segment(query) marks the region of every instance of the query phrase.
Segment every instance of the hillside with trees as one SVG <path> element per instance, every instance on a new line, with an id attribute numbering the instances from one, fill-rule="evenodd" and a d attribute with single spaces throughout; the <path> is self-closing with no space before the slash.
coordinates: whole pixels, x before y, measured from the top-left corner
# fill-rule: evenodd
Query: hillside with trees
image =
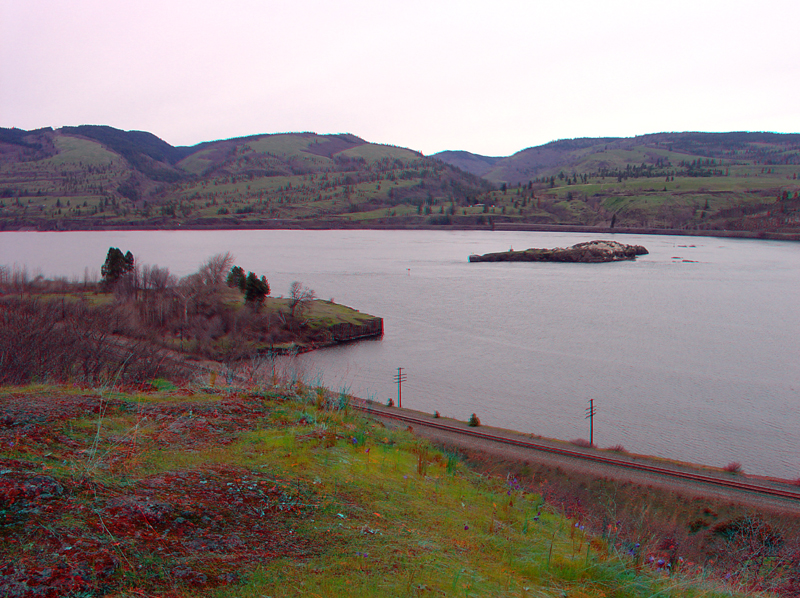
<path id="1" fill-rule="evenodd" d="M 281 226 L 318 227 L 363 226 L 412 221 L 446 207 L 470 204 L 493 187 L 479 177 L 407 149 L 369 143 L 352 135 L 319 135 L 312 133 L 265 135 L 203 143 L 190 148 L 176 148 L 148 133 L 120 131 L 109 127 L 83 126 L 25 132 L 17 129 L 0 129 L 0 230 L 73 230 L 127 227 L 146 228 L 206 227 L 217 228 L 272 228 Z"/>
<path id="2" fill-rule="evenodd" d="M 566 139 L 526 149 L 508 157 L 494 158 L 458 152 L 441 152 L 433 157 L 478 175 L 500 187 L 500 193 L 492 192 L 490 203 L 500 208 L 505 220 L 517 219 L 536 224 L 701 231 L 729 231 L 795 234 L 800 233 L 800 208 L 798 176 L 800 172 L 800 135 L 767 133 L 687 133 L 654 134 L 628 138 L 592 138 Z"/>
<path id="3" fill-rule="evenodd" d="M 351 134 L 284 133 L 206 142 L 190 147 L 174 147 L 149 133 L 88 125 L 31 131 L 0 129 L 0 230 L 85 230 L 127 228 L 380 228 L 427 227 L 610 230 L 800 238 L 800 134 L 749 133 L 662 133 L 629 138 L 567 139 L 529 148 L 507 157 L 488 157 L 457 150 L 427 157 L 410 149 L 370 143 Z"/>

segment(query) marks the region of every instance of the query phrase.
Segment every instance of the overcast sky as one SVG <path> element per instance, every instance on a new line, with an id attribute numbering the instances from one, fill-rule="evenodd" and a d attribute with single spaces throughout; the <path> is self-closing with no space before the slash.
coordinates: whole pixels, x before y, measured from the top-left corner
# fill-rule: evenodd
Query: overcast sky
<path id="1" fill-rule="evenodd" d="M 705 0 L 657 2 L 649 0 L 444 1 L 430 0 L 0 0 L 0 126 L 27 129 L 101 123 L 122 129 L 148 131 L 177 146 L 258 133 L 313 131 L 320 133 L 350 132 L 369 141 L 409 147 L 427 154 L 454 148 L 497 157 L 560 138 L 634 135 L 666 131 L 755 131 L 800 132 L 800 8 L 799 0 Z"/>

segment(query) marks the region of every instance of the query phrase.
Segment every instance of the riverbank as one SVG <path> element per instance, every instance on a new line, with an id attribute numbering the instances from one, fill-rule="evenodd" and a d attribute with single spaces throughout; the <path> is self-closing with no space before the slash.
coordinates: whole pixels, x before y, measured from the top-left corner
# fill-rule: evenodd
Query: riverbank
<path id="1" fill-rule="evenodd" d="M 800 536 L 800 500 L 756 494 L 750 491 L 734 491 L 704 483 L 693 483 L 684 478 L 698 474 L 704 478 L 714 478 L 726 483 L 739 480 L 769 489 L 800 493 L 796 482 L 746 475 L 703 465 L 677 462 L 647 455 L 637 455 L 611 449 L 601 450 L 498 428 L 469 426 L 467 422 L 432 416 L 415 410 L 391 408 L 373 403 L 365 406 L 370 414 L 390 428 L 405 429 L 447 451 L 457 451 L 473 470 L 488 476 L 517 480 L 527 491 L 540 493 L 550 506 L 579 522 L 580 526 L 602 537 L 622 539 L 633 555 L 639 550 L 641 534 L 647 535 L 653 544 L 661 547 L 663 563 L 702 563 L 711 570 L 753 565 L 746 553 L 767 550 L 767 544 L 775 547 L 773 564 L 782 569 L 780 553 L 794 555 L 788 560 L 798 560 L 797 541 Z M 581 453 L 586 457 L 611 457 L 623 467 L 563 456 L 564 451 Z M 635 471 L 634 465 L 671 471 L 678 476 Z M 488 433 L 502 442 L 473 437 L 474 432 Z M 527 450 L 520 445 L 529 443 L 544 446 L 545 450 Z M 441 423 L 457 429 L 454 433 L 430 426 Z M 728 571 L 724 577 L 741 581 L 741 575 Z"/>
<path id="2" fill-rule="evenodd" d="M 259 354 L 275 354 L 288 355 L 306 352 L 369 339 L 381 339 L 384 333 L 384 323 L 383 318 L 363 313 L 353 308 L 328 300 L 314 299 L 308 303 L 303 311 L 302 322 L 294 329 L 288 329 L 294 335 L 282 342 L 256 343 L 252 348 Z M 287 318 L 292 314 L 288 299 L 268 297 L 261 308 L 269 324 L 273 319 Z"/>
<path id="3" fill-rule="evenodd" d="M 208 220 L 179 222 L 168 219 L 158 219 L 148 223 L 136 222 L 129 225 L 123 223 L 87 225 L 86 221 L 63 219 L 51 225 L 21 222 L 0 222 L 0 232 L 66 232 L 89 231 L 116 231 L 235 230 L 399 230 L 466 231 L 510 231 L 611 234 L 691 236 L 792 241 L 800 241 L 800 233 L 789 233 L 765 231 L 698 229 L 679 229 L 644 227 L 619 227 L 526 223 L 494 220 L 486 224 L 463 224 L 455 223 L 443 225 L 416 223 L 389 223 L 371 222 L 367 224 L 348 220 L 328 219 L 299 220 L 281 219 L 271 219 L 238 221 L 213 218 Z"/>
<path id="4" fill-rule="evenodd" d="M 91 385 L 115 376 L 123 380 L 134 381 L 155 377 L 185 377 L 192 368 L 187 366 L 188 361 L 212 360 L 227 364 L 273 359 L 277 355 L 292 355 L 364 339 L 383 337 L 383 319 L 326 300 L 306 299 L 300 304 L 286 298 L 264 298 L 259 305 L 246 304 L 238 292 L 222 287 L 211 289 L 202 288 L 191 297 L 185 286 L 123 294 L 105 291 L 97 285 L 38 280 L 0 286 L 0 306 L 4 323 L 0 331 L 0 384 L 21 384 L 38 380 L 68 380 Z"/>

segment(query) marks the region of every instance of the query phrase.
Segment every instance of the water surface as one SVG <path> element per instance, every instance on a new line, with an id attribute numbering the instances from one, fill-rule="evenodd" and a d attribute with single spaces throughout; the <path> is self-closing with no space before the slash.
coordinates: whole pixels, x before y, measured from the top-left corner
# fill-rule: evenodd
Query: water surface
<path id="1" fill-rule="evenodd" d="M 385 318 L 385 338 L 303 355 L 299 365 L 308 377 L 383 402 L 397 393 L 392 377 L 401 366 L 408 377 L 403 389 L 403 406 L 465 419 L 475 411 L 484 423 L 567 440 L 589 437 L 584 412 L 591 397 L 596 404 L 595 441 L 600 446 L 622 445 L 632 451 L 722 466 L 738 460 L 746 471 L 795 478 L 800 476 L 799 357 L 798 353 L 800 244 L 780 242 L 693 237 L 605 235 L 621 242 L 645 245 L 651 253 L 634 261 L 603 264 L 467 263 L 469 253 L 571 245 L 597 236 L 577 233 L 400 231 L 151 231 L 137 232 L 0 233 L 0 265 L 26 265 L 31 274 L 77 276 L 98 271 L 110 245 L 134 252 L 138 262 L 165 266 L 178 275 L 189 274 L 213 253 L 231 251 L 243 268 L 267 275 L 274 295 L 287 293 L 291 282 L 298 279 L 324 297 Z"/>

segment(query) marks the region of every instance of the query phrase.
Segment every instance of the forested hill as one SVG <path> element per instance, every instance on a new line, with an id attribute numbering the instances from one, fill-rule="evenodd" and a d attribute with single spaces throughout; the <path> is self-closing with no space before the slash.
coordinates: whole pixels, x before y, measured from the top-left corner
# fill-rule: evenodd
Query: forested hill
<path id="1" fill-rule="evenodd" d="M 30 131 L 0 128 L 0 230 L 54 230 L 114 228 L 271 228 L 406 227 L 429 226 L 519 228 L 580 228 L 694 232 L 714 231 L 791 238 L 800 234 L 800 184 L 800 134 L 749 133 L 661 133 L 629 138 L 586 138 L 562 140 L 526 149 L 508 157 L 487 157 L 463 151 L 441 153 L 428 157 L 410 149 L 370 143 L 351 134 L 319 135 L 310 132 L 261 135 L 207 142 L 191 147 L 174 147 L 150 133 L 87 125 Z"/>

